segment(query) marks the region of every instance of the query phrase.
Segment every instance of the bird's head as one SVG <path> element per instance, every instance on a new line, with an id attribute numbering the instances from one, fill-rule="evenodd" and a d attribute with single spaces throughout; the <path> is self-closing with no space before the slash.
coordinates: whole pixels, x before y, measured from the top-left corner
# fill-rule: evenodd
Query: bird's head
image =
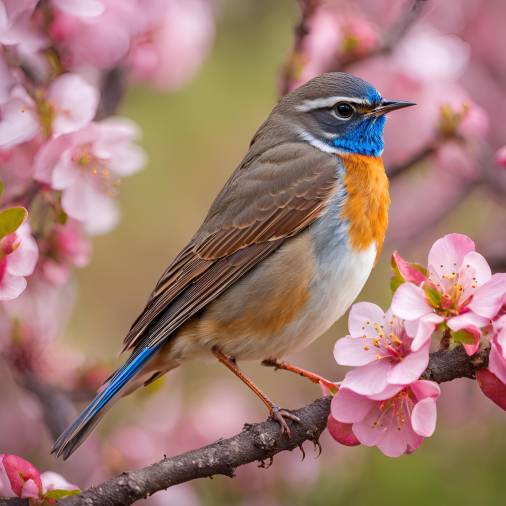
<path id="1" fill-rule="evenodd" d="M 346 73 L 335 72 L 323 74 L 311 80 L 282 99 L 277 107 L 288 117 L 298 137 L 325 151 L 353 153 L 371 156 L 380 156 L 384 148 L 383 133 L 387 112 L 414 105 L 412 102 L 385 100 L 375 88 L 364 80 Z"/>

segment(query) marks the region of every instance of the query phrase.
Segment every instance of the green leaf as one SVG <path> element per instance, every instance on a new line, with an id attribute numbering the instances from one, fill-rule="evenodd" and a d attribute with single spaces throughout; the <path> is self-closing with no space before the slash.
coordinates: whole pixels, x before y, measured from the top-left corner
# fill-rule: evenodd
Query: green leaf
<path id="1" fill-rule="evenodd" d="M 463 344 L 474 344 L 475 340 L 475 337 L 469 332 L 463 329 L 461 329 L 461 330 L 453 332 L 452 331 L 452 336 L 455 342 L 457 342 Z"/>
<path id="2" fill-rule="evenodd" d="M 47 499 L 53 499 L 57 500 L 62 498 L 65 497 L 79 494 L 81 492 L 80 489 L 67 490 L 63 489 L 55 489 L 49 491 L 44 494 L 44 498 Z"/>
<path id="3" fill-rule="evenodd" d="M 3 210 L 0 214 L 0 239 L 16 231 L 25 220 L 28 214 L 26 209 L 22 207 L 14 207 Z"/>
<path id="4" fill-rule="evenodd" d="M 393 256 L 391 258 L 391 269 L 392 267 L 393 274 L 390 280 L 390 288 L 393 295 L 399 286 L 405 282 L 404 278 L 402 276 L 395 260 Z"/>
<path id="5" fill-rule="evenodd" d="M 0 198 L 3 194 L 4 189 L 4 185 L 3 181 L 0 180 Z"/>
<path id="6" fill-rule="evenodd" d="M 436 308 L 440 307 L 442 296 L 435 286 L 430 282 L 426 282 L 423 286 L 424 292 L 429 302 L 432 306 Z"/>

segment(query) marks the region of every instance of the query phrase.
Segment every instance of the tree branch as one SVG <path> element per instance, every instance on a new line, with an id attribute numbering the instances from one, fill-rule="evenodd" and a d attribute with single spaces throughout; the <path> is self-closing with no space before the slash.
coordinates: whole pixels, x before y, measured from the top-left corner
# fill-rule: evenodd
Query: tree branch
<path id="1" fill-rule="evenodd" d="M 301 448 L 304 442 L 311 441 L 319 451 L 319 437 L 326 427 L 330 406 L 330 397 L 323 397 L 294 412 L 301 419 L 300 423 L 289 422 L 292 433 L 290 439 L 282 434 L 277 423 L 271 420 L 255 424 L 246 424 L 242 432 L 232 437 L 174 457 L 165 458 L 159 462 L 138 470 L 126 472 L 96 487 L 92 487 L 78 495 L 62 499 L 57 503 L 62 506 L 125 506 L 169 487 L 196 479 L 216 475 L 234 476 L 234 471 L 237 467 L 257 461 L 261 463 L 272 460 L 274 456 L 282 451 Z M 429 364 L 422 377 L 440 383 L 450 381 L 457 378 L 474 378 L 477 370 L 488 365 L 489 347 L 483 348 L 470 358 L 461 345 L 451 350 L 441 350 L 431 354 Z M 27 501 L 21 502 L 17 499 L 0 500 L 0 506 L 28 505 Z"/>
<path id="2" fill-rule="evenodd" d="M 347 58 L 341 59 L 333 70 L 342 71 L 352 65 L 371 58 L 391 53 L 396 46 L 406 34 L 422 13 L 424 5 L 429 0 L 412 0 L 411 5 L 390 29 L 385 32 L 379 45 L 374 48 L 370 51 L 362 54 L 352 54 Z"/>

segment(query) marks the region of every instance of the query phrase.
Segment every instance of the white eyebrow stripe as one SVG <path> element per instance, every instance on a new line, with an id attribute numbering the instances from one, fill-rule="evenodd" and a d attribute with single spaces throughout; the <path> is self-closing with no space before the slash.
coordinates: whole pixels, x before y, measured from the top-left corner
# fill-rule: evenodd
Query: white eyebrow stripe
<path id="1" fill-rule="evenodd" d="M 298 127 L 297 133 L 300 137 L 303 140 L 321 151 L 332 154 L 349 154 L 349 152 L 331 146 L 315 137 L 308 132 Z"/>
<path id="2" fill-rule="evenodd" d="M 295 109 L 300 112 L 306 112 L 315 109 L 330 107 L 341 101 L 363 105 L 371 105 L 370 102 L 365 99 L 345 97 L 341 96 L 333 96 L 331 97 L 327 97 L 303 101 L 302 104 L 297 105 Z"/>

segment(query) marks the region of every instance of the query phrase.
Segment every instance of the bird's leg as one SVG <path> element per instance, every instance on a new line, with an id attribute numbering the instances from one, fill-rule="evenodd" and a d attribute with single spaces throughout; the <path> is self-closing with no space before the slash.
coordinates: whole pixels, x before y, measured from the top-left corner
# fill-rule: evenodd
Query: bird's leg
<path id="1" fill-rule="evenodd" d="M 267 407 L 271 416 L 281 427 L 282 432 L 290 436 L 290 430 L 285 419 L 290 419 L 296 422 L 300 422 L 300 418 L 284 409 L 281 409 L 272 402 L 260 388 L 255 385 L 252 380 L 247 377 L 240 369 L 237 365 L 234 359 L 228 357 L 221 352 L 215 345 L 211 350 L 216 357 L 216 358 L 238 377 L 241 381 L 253 391 Z"/>
<path id="2" fill-rule="evenodd" d="M 262 361 L 262 365 L 269 367 L 274 367 L 275 370 L 280 369 L 292 372 L 308 379 L 312 382 L 316 384 L 322 384 L 330 390 L 330 391 L 335 392 L 336 388 L 336 384 L 333 382 L 317 374 L 302 368 L 296 366 L 287 362 L 276 359 L 266 359 Z"/>

